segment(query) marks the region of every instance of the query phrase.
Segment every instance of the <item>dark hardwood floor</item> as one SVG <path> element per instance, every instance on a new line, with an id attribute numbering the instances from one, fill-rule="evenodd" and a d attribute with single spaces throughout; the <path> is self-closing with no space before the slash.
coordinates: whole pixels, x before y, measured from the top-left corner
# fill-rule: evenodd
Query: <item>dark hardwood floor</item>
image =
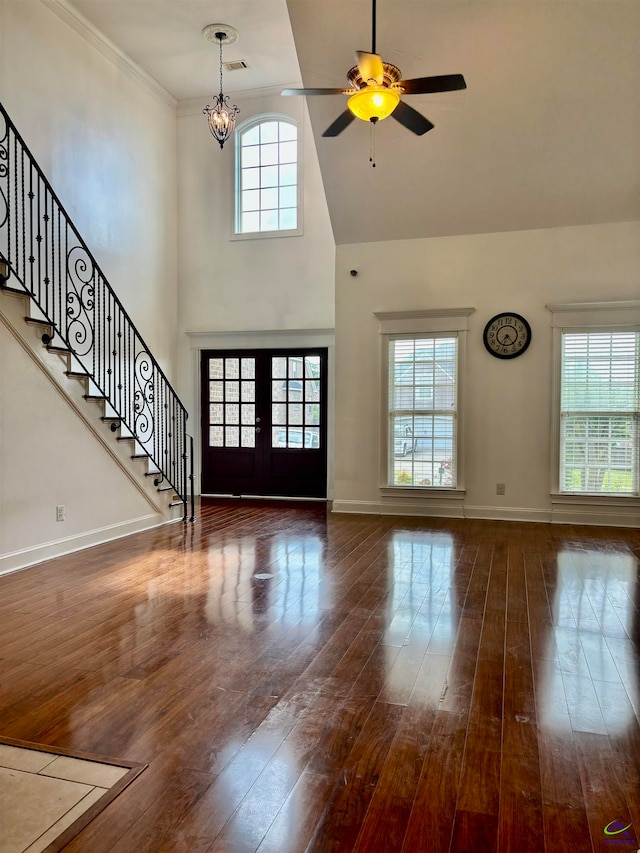
<path id="1" fill-rule="evenodd" d="M 640 846 L 640 532 L 632 530 L 434 519 L 325 516 L 324 508 L 203 503 L 195 525 L 174 525 L 52 561 L 0 579 L 0 735 L 149 764 L 148 769 L 64 849 L 69 853 L 214 853 L 336 851 L 579 853 L 637 850 Z"/>

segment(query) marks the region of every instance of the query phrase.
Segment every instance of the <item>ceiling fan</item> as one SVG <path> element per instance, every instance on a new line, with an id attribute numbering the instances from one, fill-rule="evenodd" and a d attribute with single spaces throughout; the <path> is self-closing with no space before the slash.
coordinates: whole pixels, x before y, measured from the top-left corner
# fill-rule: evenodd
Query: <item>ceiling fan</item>
<path id="1" fill-rule="evenodd" d="M 347 79 L 351 85 L 347 88 L 318 88 L 284 89 L 281 95 L 348 95 L 347 109 L 323 132 L 322 137 L 335 137 L 348 127 L 356 117 L 374 124 L 390 115 L 402 125 L 417 135 L 421 135 L 435 127 L 430 121 L 401 99 L 401 95 L 429 94 L 466 89 L 464 77 L 460 74 L 433 76 L 402 80 L 400 68 L 384 61 L 376 52 L 376 0 L 372 0 L 372 52 L 357 51 L 358 63 L 347 72 Z"/>

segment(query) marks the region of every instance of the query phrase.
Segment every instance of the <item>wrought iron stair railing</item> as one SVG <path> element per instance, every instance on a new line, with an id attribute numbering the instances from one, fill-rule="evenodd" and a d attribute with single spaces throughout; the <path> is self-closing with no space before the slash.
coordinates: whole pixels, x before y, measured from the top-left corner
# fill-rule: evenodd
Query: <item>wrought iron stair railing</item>
<path id="1" fill-rule="evenodd" d="M 87 397 L 104 399 L 104 419 L 110 421 L 115 432 L 120 427 L 120 438 L 134 440 L 134 456 L 147 455 L 152 467 L 150 473 L 160 490 L 173 489 L 183 507 L 186 521 L 190 496 L 191 520 L 194 516 L 193 481 L 193 443 L 186 430 L 187 411 L 131 320 L 6 111 L 0 102 L 0 264 L 9 270 L 7 286 L 31 297 L 52 333 L 42 337 L 51 350 L 70 354 L 69 375 L 88 379 Z"/>

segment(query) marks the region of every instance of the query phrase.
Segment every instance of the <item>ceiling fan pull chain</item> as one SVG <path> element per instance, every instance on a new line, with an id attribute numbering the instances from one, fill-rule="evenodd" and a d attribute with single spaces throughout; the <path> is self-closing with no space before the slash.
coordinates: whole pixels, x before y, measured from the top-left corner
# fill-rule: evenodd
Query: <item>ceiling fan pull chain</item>
<path id="1" fill-rule="evenodd" d="M 375 131 L 376 121 L 370 119 L 370 157 L 369 159 L 374 169 L 376 167 L 375 156 Z"/>

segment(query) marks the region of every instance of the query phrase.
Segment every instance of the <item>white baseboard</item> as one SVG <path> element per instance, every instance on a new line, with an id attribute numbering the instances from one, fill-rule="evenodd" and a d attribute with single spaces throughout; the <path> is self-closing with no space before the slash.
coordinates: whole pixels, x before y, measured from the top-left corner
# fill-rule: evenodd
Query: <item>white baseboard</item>
<path id="1" fill-rule="evenodd" d="M 5 554 L 0 556 L 0 576 L 23 569 L 53 558 L 66 555 L 83 549 L 108 542 L 180 520 L 176 519 L 169 521 L 161 514 L 157 513 L 122 522 L 61 539 Z"/>
<path id="2" fill-rule="evenodd" d="M 399 516 L 432 517 L 463 518 L 462 509 L 457 504 L 452 506 L 449 502 L 437 503 L 433 502 L 423 505 L 411 502 L 396 502 L 390 503 L 342 500 L 334 500 L 332 506 L 332 512 Z"/>
<path id="3" fill-rule="evenodd" d="M 331 511 L 337 513 L 349 513 L 417 517 L 463 518 L 470 519 L 504 521 L 601 526 L 636 527 L 640 526 L 640 515 L 636 506 L 618 507 L 574 505 L 544 509 L 540 508 L 501 507 L 461 505 L 452 506 L 447 503 L 438 504 L 433 502 L 423 506 L 410 502 L 395 502 L 391 505 L 387 503 L 368 501 L 334 500 Z"/>
<path id="4" fill-rule="evenodd" d="M 554 506 L 551 521 L 555 524 L 587 525 L 600 526 L 627 527 L 636 528 L 640 526 L 640 517 L 637 510 L 624 512 L 620 510 L 609 512 L 591 508 L 580 510 L 568 507 L 560 509 Z"/>
<path id="5" fill-rule="evenodd" d="M 464 517 L 470 519 L 480 519 L 525 522 L 548 523 L 551 521 L 551 509 L 545 509 L 510 507 L 478 506 L 465 505 L 464 510 Z"/>

